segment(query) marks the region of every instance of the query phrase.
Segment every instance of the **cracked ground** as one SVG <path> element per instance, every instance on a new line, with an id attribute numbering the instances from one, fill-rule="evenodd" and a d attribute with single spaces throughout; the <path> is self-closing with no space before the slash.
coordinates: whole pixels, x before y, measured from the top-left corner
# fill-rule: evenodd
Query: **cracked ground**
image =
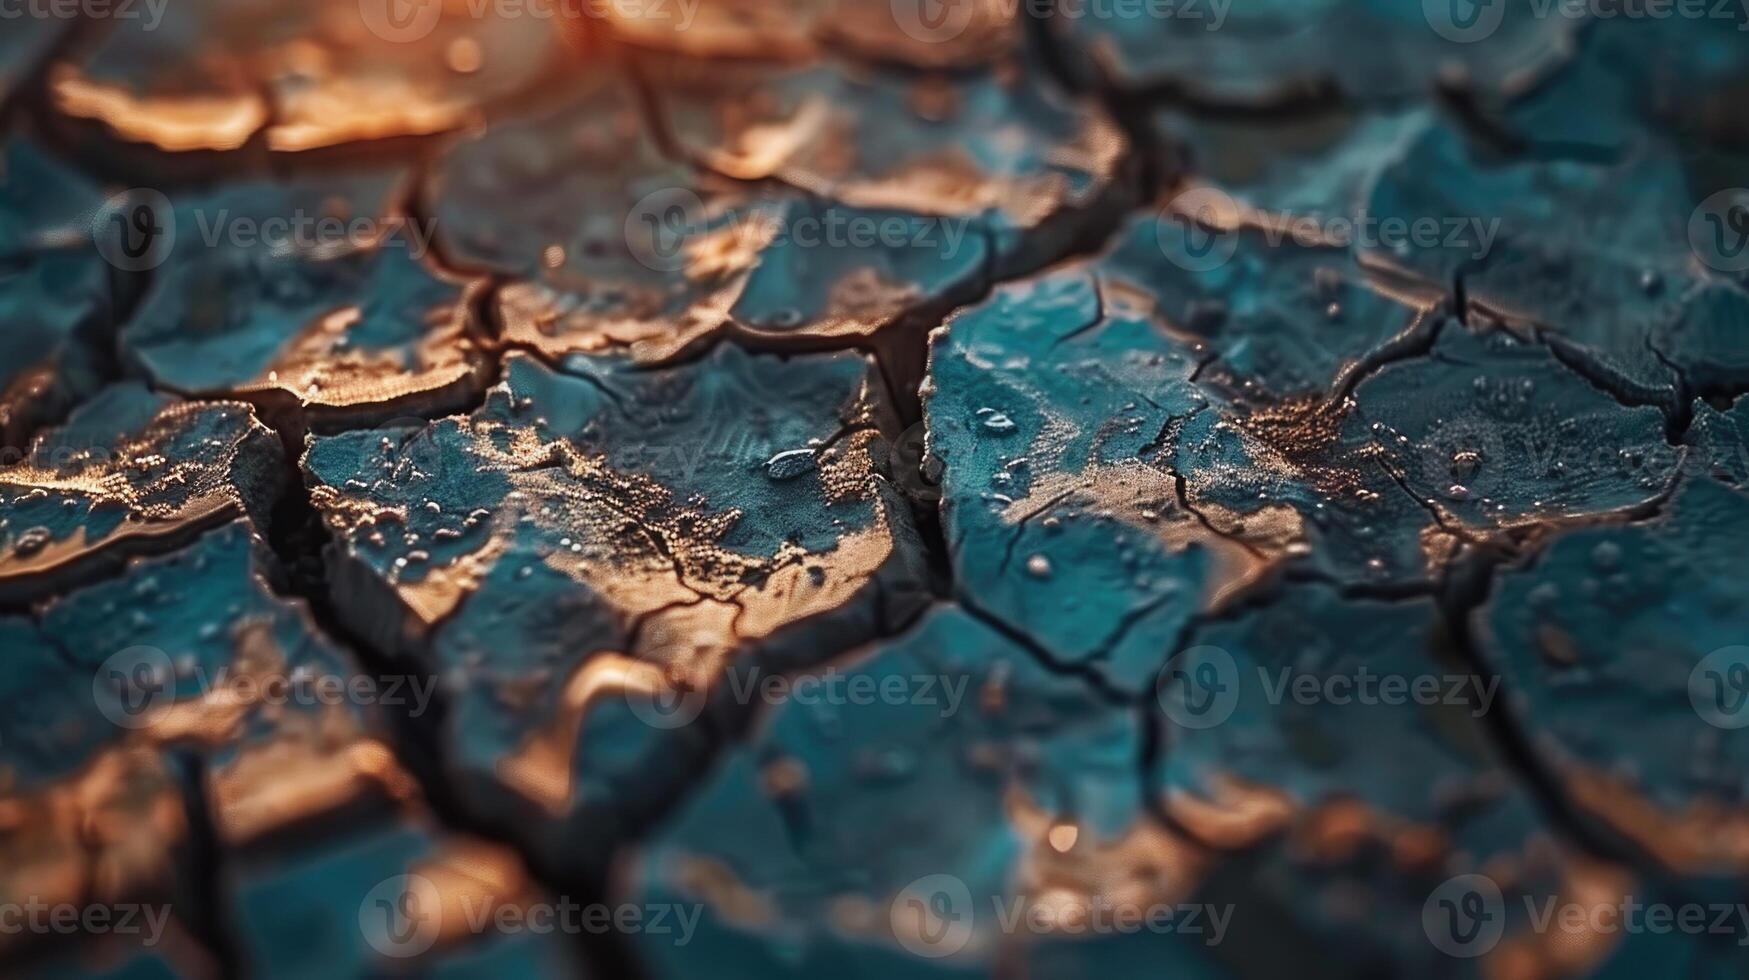
<path id="1" fill-rule="evenodd" d="M 1741 977 L 1749 974 L 1749 248 L 1749 7 L 1450 0 L 1245 0 L 1154 5 L 976 0 L 423 0 L 1 4 L 0 151 L 0 939 L 5 976 L 766 978 Z"/>

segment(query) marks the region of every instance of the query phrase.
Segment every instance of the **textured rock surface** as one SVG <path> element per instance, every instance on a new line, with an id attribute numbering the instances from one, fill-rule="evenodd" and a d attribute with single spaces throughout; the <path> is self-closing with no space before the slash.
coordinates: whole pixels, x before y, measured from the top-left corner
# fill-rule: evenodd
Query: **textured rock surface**
<path id="1" fill-rule="evenodd" d="M 212 908 L 200 880 L 207 842 L 190 837 L 208 831 L 233 844 L 291 832 L 374 797 L 385 800 L 408 792 L 371 713 L 363 707 L 321 700 L 320 678 L 346 682 L 358 668 L 315 626 L 302 604 L 281 599 L 269 588 L 266 546 L 240 521 L 208 533 L 176 554 L 131 564 L 120 576 L 82 588 L 4 623 L 9 659 L 19 667 L 7 675 L 3 756 L 7 772 L 6 806 L 7 902 L 167 903 L 179 930 L 210 939 Z M 22 932 L 23 941 L 55 939 Z"/>
<path id="2" fill-rule="evenodd" d="M 540 975 L 584 975 L 568 937 L 556 931 L 503 936 L 478 924 L 519 920 L 531 910 L 553 908 L 552 899 L 533 884 L 514 853 L 500 846 L 444 832 L 415 801 L 293 849 L 240 851 L 228 857 L 232 873 L 226 884 L 234 898 L 244 968 L 270 975 L 331 975 L 337 970 L 360 975 L 405 969 L 425 976 Z"/>
<path id="3" fill-rule="evenodd" d="M 1678 397 L 1671 362 L 1658 350 L 1662 335 L 1700 286 L 1697 264 L 1689 242 L 1687 215 L 1695 203 L 1674 149 L 1652 141 L 1637 142 L 1605 160 L 1502 158 L 1457 130 L 1442 126 L 1425 129 L 1377 181 L 1368 207 L 1382 219 L 1447 223 L 1450 215 L 1481 219 L 1480 231 L 1453 246 L 1397 253 L 1377 250 L 1376 259 L 1452 290 L 1461 285 L 1473 315 L 1498 320 L 1513 329 L 1546 337 L 1547 343 L 1597 382 L 1635 402 L 1669 405 Z M 1486 250 L 1473 247 L 1484 231 L 1495 239 Z M 1623 184 L 1640 188 L 1633 196 L 1616 193 Z"/>
<path id="4" fill-rule="evenodd" d="M 194 0 L 112 19 L 107 35 L 50 71 L 55 107 L 71 119 L 93 124 L 117 139 L 171 153 L 238 151 L 249 144 L 284 153 L 456 131 L 480 120 L 484 109 L 537 85 L 560 43 L 543 17 L 474 17 L 466 4 L 436 4 L 409 11 L 374 2 L 360 3 L 355 11 L 288 0 Z"/>
<path id="5" fill-rule="evenodd" d="M 33 597 L 76 582 L 130 555 L 171 551 L 208 528 L 245 517 L 264 529 L 286 475 L 280 444 L 244 404 L 234 403 L 180 403 L 131 383 L 108 388 L 79 409 L 63 427 L 46 432 L 33 443 L 28 459 L 0 471 L 0 521 L 6 548 L 0 559 L 0 590 L 12 598 Z"/>
<path id="6" fill-rule="evenodd" d="M 722 326 L 727 308 L 743 285 L 749 260 L 732 247 L 687 252 L 686 243 L 716 225 L 700 193 L 719 203 L 681 167 L 665 161 L 638 112 L 633 88 L 620 79 L 593 76 L 569 89 L 559 107 L 490 127 L 447 153 L 429 177 L 424 195 L 433 204 L 439 250 L 452 263 L 514 278 L 496 297 L 505 341 L 556 356 L 621 348 L 650 361 L 669 356 Z"/>
<path id="7" fill-rule="evenodd" d="M 318 506 L 338 540 L 331 558 L 341 614 L 388 646 L 409 651 L 454 700 L 441 751 L 458 778 L 490 785 L 489 807 L 538 808 L 548 821 L 602 819 L 636 804 L 692 763 L 685 717 L 676 716 L 672 732 L 639 718 L 653 695 L 675 689 L 702 698 L 723 687 L 725 673 L 808 659 L 900 625 L 922 600 L 922 553 L 903 500 L 875 471 L 887 433 L 880 377 L 863 358 L 848 353 L 786 359 L 723 347 L 697 363 L 650 372 L 615 359 L 575 359 L 562 371 L 516 355 L 479 411 L 422 428 L 355 432 L 314 441 L 305 462 Z M 577 860 L 589 853 L 566 835 L 544 843 Z"/>
<path id="8" fill-rule="evenodd" d="M 1745 130 L 1740 115 L 1730 107 L 1749 81 L 1739 50 L 1744 25 L 1749 23 L 1749 10 L 1733 5 L 1716 6 L 1704 17 L 1622 19 L 1609 17 L 1593 24 L 1568 65 L 1546 86 L 1496 110 L 1511 133 L 1536 148 L 1578 154 L 1588 150 L 1613 150 L 1636 138 L 1641 127 L 1650 128 L 1702 154 L 1691 162 L 1704 165 L 1706 155 L 1724 150 L 1741 151 Z"/>
<path id="9" fill-rule="evenodd" d="M 1749 65 L 1739 10 L 1466 0 L 1123 4 L 656 0 L 647 3 L 208 0 L 73 18 L 31 8 L 0 31 L 0 619 L 0 973 L 43 976 L 1178 977 L 1741 977 L 1748 962 L 1743 731 L 1749 724 L 1749 357 L 1749 145 L 1741 111 Z M 94 922 L 133 908 L 151 933 Z"/>
<path id="10" fill-rule="evenodd" d="M 447 156 L 428 182 L 425 196 L 434 202 L 439 250 L 450 262 L 515 278 L 498 295 L 495 306 L 506 343 L 556 357 L 574 353 L 622 352 L 650 364 L 695 351 L 725 333 L 743 336 L 756 346 L 804 349 L 861 343 L 884 330 L 930 322 L 986 287 L 992 247 L 987 225 L 960 214 L 912 213 L 896 203 L 847 204 L 783 192 L 751 194 L 735 183 L 664 159 L 648 124 L 639 118 L 634 90 L 622 81 L 591 77 L 569 90 L 557 109 L 488 129 Z"/>
<path id="11" fill-rule="evenodd" d="M 812 704 L 798 681 L 795 701 L 774 704 L 749 741 L 726 758 L 692 802 L 628 863 L 624 888 L 644 900 L 705 903 L 704 921 L 694 945 L 672 950 L 648 944 L 658 975 L 684 977 L 710 964 L 734 977 L 807 975 L 819 969 L 922 970 L 929 976 L 969 975 L 1015 968 L 1069 937 L 1005 935 L 989 911 L 993 902 L 1168 901 L 1189 894 L 1202 854 L 1148 814 L 1134 767 L 1141 733 L 1136 714 L 1100 700 L 1082 681 L 1050 671 L 1034 656 L 961 610 L 942 608 L 902 639 L 854 654 L 832 665 L 848 689 L 860 683 L 892 693 L 859 707 Z M 1207 958 L 1206 946 L 1162 941 L 1155 962 L 1162 969 L 1195 971 Z M 918 916 L 907 901 L 929 909 L 928 878 L 958 878 L 961 899 Z M 952 797 L 954 807 L 937 809 L 918 801 Z"/>
<path id="12" fill-rule="evenodd" d="M 708 58 L 801 61 L 819 55 L 822 50 L 838 50 L 869 59 L 902 63 L 912 66 L 953 68 L 994 60 L 1012 49 L 1021 26 L 1014 6 L 983 0 L 947 8 L 933 8 L 918 0 L 899 0 L 891 5 L 842 3 L 831 0 L 705 0 L 689 5 L 608 5 L 603 20 L 611 38 L 636 50 Z"/>
<path id="13" fill-rule="evenodd" d="M 933 341 L 927 414 L 931 453 L 943 463 L 943 525 L 964 600 L 1003 619 L 1050 650 L 1056 660 L 1096 669 L 1108 682 L 1145 691 L 1163 649 L 1190 617 L 1259 575 L 1268 559 L 1206 526 L 1184 503 L 1174 474 L 1155 459 L 1160 435 L 1208 406 L 1206 400 L 1188 380 L 1195 366 L 1145 315 L 1103 305 L 1098 280 L 1088 274 L 1068 273 L 1000 290 L 992 302 L 960 316 Z"/>
<path id="14" fill-rule="evenodd" d="M 406 177 L 388 172 L 287 184 L 240 184 L 213 195 L 182 199 L 173 205 L 176 239 L 121 336 L 122 353 L 161 389 L 195 395 L 249 400 L 290 424 L 318 428 L 356 426 L 460 407 L 476 399 L 489 381 L 482 332 L 471 307 L 478 284 L 436 270 L 429 252 L 433 227 L 397 212 L 393 196 Z"/>
<path id="15" fill-rule="evenodd" d="M 1564 7 L 1543 7 L 1526 0 L 1482 4 L 1402 3 L 1395 0 L 1267 0 L 1248 4 L 1191 3 L 1084 6 L 1081 17 L 1059 10 L 1054 22 L 1090 71 L 1104 82 L 1127 91 L 1172 93 L 1221 107 L 1258 107 L 1334 92 L 1357 101 L 1427 97 L 1443 76 L 1473 82 L 1485 91 L 1514 93 L 1557 64 L 1585 17 L 1568 17 Z"/>
<path id="16" fill-rule="evenodd" d="M 1072 98 L 1009 65 L 964 75 L 923 75 L 826 63 L 799 68 L 716 70 L 695 79 L 684 75 L 659 89 L 659 104 L 680 148 L 710 169 L 739 180 L 775 179 L 857 209 L 901 210 L 962 220 L 992 241 L 998 273 L 1034 268 L 1085 237 L 1087 227 L 1104 225 L 1133 198 L 1126 166 L 1126 138 L 1106 112 L 1088 100 Z"/>
<path id="17" fill-rule="evenodd" d="M 1533 796 L 1520 786 L 1483 729 L 1500 693 L 1499 679 L 1473 672 L 1457 658 L 1432 601 L 1345 600 L 1325 585 L 1294 588 L 1276 602 L 1197 630 L 1161 677 L 1166 749 L 1150 786 L 1165 810 L 1219 855 L 1206 875 L 1210 892 L 1245 895 L 1235 910 L 1232 941 L 1222 947 L 1246 971 L 1266 970 L 1275 957 L 1304 943 L 1307 956 L 1322 942 L 1342 941 L 1348 964 L 1359 969 L 1447 971 L 1454 963 L 1424 930 L 1422 897 L 1454 875 L 1497 874 L 1506 866 L 1496 945 L 1476 963 L 1478 975 L 1541 959 L 1587 971 L 1634 968 L 1672 949 L 1650 936 L 1619 942 L 1594 936 L 1552 937 L 1538 927 L 1533 909 L 1549 895 L 1628 896 L 1645 885 L 1572 847 L 1558 845 Z"/>
<path id="18" fill-rule="evenodd" d="M 92 248 L 91 216 L 101 204 L 96 187 L 24 140 L 15 138 L 0 148 L 0 262 L 0 322 L 5 325 L 0 357 L 0 444 L 8 453 L 7 463 L 16 462 L 33 430 L 64 415 L 77 401 L 100 388 L 107 354 L 101 345 L 114 320 L 114 298 L 106 267 Z"/>
<path id="19" fill-rule="evenodd" d="M 1503 575 L 1495 596 L 1480 610 L 1478 632 L 1490 666 L 1499 672 L 1510 695 L 1508 703 L 1543 767 L 1587 818 L 1629 838 L 1675 871 L 1689 876 L 1742 875 L 1749 866 L 1742 844 L 1745 739 L 1740 730 L 1748 719 L 1749 669 L 1739 634 L 1746 597 L 1740 587 L 1747 497 L 1710 480 L 1698 477 L 1685 485 L 1661 516 L 1641 525 L 1583 530 L 1559 537 L 1531 566 Z"/>

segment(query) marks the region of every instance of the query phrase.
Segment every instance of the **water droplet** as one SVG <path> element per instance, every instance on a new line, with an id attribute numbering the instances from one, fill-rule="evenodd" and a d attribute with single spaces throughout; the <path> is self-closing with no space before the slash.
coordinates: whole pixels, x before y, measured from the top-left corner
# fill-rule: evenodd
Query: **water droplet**
<path id="1" fill-rule="evenodd" d="M 766 327 L 780 329 L 790 329 L 800 325 L 804 319 L 804 315 L 800 310 L 793 308 L 782 308 L 770 312 L 763 320 Z"/>
<path id="2" fill-rule="evenodd" d="M 1480 469 L 1482 462 L 1482 456 L 1479 452 L 1472 450 L 1459 450 L 1453 454 L 1450 464 L 1450 470 L 1453 480 L 1460 484 L 1470 481 Z"/>
<path id="3" fill-rule="evenodd" d="M 773 480 L 784 481 L 793 479 L 812 471 L 816 468 L 815 450 L 811 449 L 798 449 L 778 453 L 770 458 L 765 465 L 767 476 Z"/>
<path id="4" fill-rule="evenodd" d="M 1034 554 L 1026 561 L 1026 571 L 1035 578 L 1048 578 L 1053 572 L 1052 566 L 1048 558 L 1041 554 Z"/>
<path id="5" fill-rule="evenodd" d="M 1067 853 L 1073 848 L 1079 837 L 1079 828 L 1073 823 L 1064 822 L 1056 824 L 1049 829 L 1047 836 L 1050 846 L 1058 853 Z"/>
<path id="6" fill-rule="evenodd" d="M 997 412 L 991 412 L 984 417 L 982 426 L 986 431 L 999 434 L 1005 434 L 1013 431 L 1016 427 L 1014 422 L 1007 415 Z"/>
<path id="7" fill-rule="evenodd" d="M 21 557 L 27 557 L 38 553 L 52 541 L 52 533 L 46 527 L 33 527 L 23 532 L 14 544 L 14 553 Z"/>
<path id="8" fill-rule="evenodd" d="M 1591 554 L 1592 564 L 1599 572 L 1611 572 L 1618 568 L 1622 557 L 1621 548 L 1616 543 L 1606 541 L 1596 545 Z"/>

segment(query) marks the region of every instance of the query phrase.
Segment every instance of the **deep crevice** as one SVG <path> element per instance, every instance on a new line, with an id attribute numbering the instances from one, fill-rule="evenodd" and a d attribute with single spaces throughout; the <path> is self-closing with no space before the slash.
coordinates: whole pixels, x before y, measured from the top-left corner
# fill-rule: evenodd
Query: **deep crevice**
<path id="1" fill-rule="evenodd" d="M 181 860 L 188 879 L 182 884 L 188 893 L 182 897 L 194 914 L 181 918 L 197 941 L 214 956 L 220 977 L 230 978 L 242 975 L 240 955 L 230 909 L 227 869 L 228 858 L 211 804 L 209 761 L 193 752 L 171 752 L 167 761 L 177 774 L 187 832 L 186 844 Z"/>
<path id="2" fill-rule="evenodd" d="M 1526 787 L 1553 829 L 1588 855 L 1629 868 L 1664 887 L 1681 891 L 1681 883 L 1662 869 L 1647 849 L 1588 818 L 1562 791 L 1560 778 L 1537 754 L 1532 736 L 1509 705 L 1512 690 L 1504 677 L 1491 667 L 1475 632 L 1475 618 L 1484 613 L 1501 572 L 1519 560 L 1474 550 L 1448 564 L 1446 578 L 1436 598 L 1449 648 L 1475 677 L 1493 681 L 1499 687 L 1494 709 L 1484 713 L 1480 725 L 1520 784 Z"/>
<path id="3" fill-rule="evenodd" d="M 418 657 L 382 648 L 356 631 L 336 606 L 326 554 L 335 544 L 300 472 L 275 512 L 269 543 L 280 564 L 287 597 L 303 602 L 318 629 L 348 652 L 358 668 L 385 677 L 405 677 L 428 687 L 432 695 L 423 715 L 407 705 L 382 712 L 395 757 L 419 786 L 423 800 L 444 828 L 501 844 L 518 854 L 536 882 L 552 894 L 570 897 L 586 905 L 610 902 L 603 881 L 591 874 L 578 877 L 556 872 L 527 849 L 510 818 L 487 819 L 467 797 L 467 790 L 449 771 L 442 746 L 444 723 L 453 710 L 440 678 Z M 637 973 L 620 937 L 607 934 L 580 937 L 585 962 L 605 975 L 636 977 Z"/>

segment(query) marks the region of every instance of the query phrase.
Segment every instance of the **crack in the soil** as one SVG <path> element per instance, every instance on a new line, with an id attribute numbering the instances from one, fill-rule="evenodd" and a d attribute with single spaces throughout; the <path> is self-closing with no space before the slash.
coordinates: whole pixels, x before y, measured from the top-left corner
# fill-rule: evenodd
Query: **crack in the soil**
<path id="1" fill-rule="evenodd" d="M 424 659 L 406 652 L 380 647 L 351 627 L 335 603 L 326 552 L 337 545 L 313 500 L 307 476 L 292 456 L 288 486 L 273 517 L 268 543 L 280 567 L 280 581 L 272 583 L 283 597 L 301 603 L 320 632 L 349 654 L 355 668 L 390 677 L 406 677 L 432 691 L 423 716 L 411 704 L 384 707 L 382 716 L 395 757 L 420 788 L 422 798 L 442 827 L 503 845 L 518 855 L 536 882 L 552 894 L 573 897 L 585 904 L 608 901 L 604 877 L 562 875 L 547 866 L 524 845 L 512 818 L 487 819 L 467 801 L 468 791 L 453 778 L 442 745 L 444 723 L 453 710 L 446 689 Z M 635 977 L 639 975 L 618 936 L 578 936 L 578 954 L 602 975 Z"/>
<path id="2" fill-rule="evenodd" d="M 182 863 L 189 880 L 183 884 L 190 892 L 183 898 L 193 907 L 192 914 L 180 917 L 202 947 L 214 956 L 220 976 L 227 979 L 242 976 L 241 956 L 229 904 L 229 855 L 224 846 L 212 808 L 207 760 L 194 752 L 172 752 L 168 762 L 177 775 L 188 840 Z"/>
<path id="3" fill-rule="evenodd" d="M 1297 583 L 1321 583 L 1353 598 L 1433 598 L 1441 619 L 1437 631 L 1474 676 L 1504 682 L 1488 663 L 1474 630 L 1503 569 L 1537 561 L 1544 541 L 1577 525 L 1651 519 L 1661 513 L 1682 479 L 1680 466 L 1659 498 L 1590 521 L 1543 525 L 1520 536 L 1479 535 L 1412 490 L 1401 473 L 1379 461 L 1394 484 L 1462 544 L 1430 583 L 1388 587 L 1342 581 L 1314 569 L 1290 566 L 1219 611 L 1196 613 L 1179 627 L 1150 692 L 1138 695 L 1115 688 L 1096 663 L 1165 597 L 1128 611 L 1088 661 L 1066 662 L 1034 637 L 984 608 L 956 580 L 941 505 L 913 494 L 908 498 L 938 604 L 951 602 L 1058 676 L 1077 679 L 1102 703 L 1134 713 L 1141 730 L 1138 774 L 1149 813 L 1188 840 L 1200 839 L 1168 813 L 1156 791 L 1160 760 L 1171 750 L 1169 731 L 1153 695 L 1200 631 L 1265 607 Z M 661 367 L 702 357 L 718 343 L 734 343 L 757 353 L 856 351 L 873 357 L 902 427 L 926 421 L 920 387 L 929 381 L 929 337 L 965 309 L 986 302 L 1003 285 L 1031 278 L 1051 266 L 1103 252 L 1131 215 L 1130 192 L 1146 203 L 1157 192 L 1167 151 L 1149 116 L 1168 104 L 1192 113 L 1283 120 L 1351 105 L 1328 79 L 1285 91 L 1267 107 L 1222 104 L 1170 83 L 1144 92 L 1121 92 L 1106 79 L 1084 79 L 1071 65 L 1071 47 L 1051 23 L 1058 11 L 1028 5 L 1023 23 L 1027 47 L 1063 90 L 1094 96 L 1125 133 L 1130 146 L 1119 177 L 1087 211 L 1035 229 L 1040 259 L 999 275 L 992 231 L 980 225 L 989 258 L 968 299 L 924 305 L 872 337 L 803 339 L 792 344 L 737 329 L 732 319 Z M 594 901 L 610 897 L 606 867 L 703 789 L 702 777 L 720 756 L 740 743 L 761 709 L 717 699 L 702 719 L 703 729 L 671 745 L 675 772 L 661 785 L 616 813 L 587 849 L 603 866 L 581 874 L 544 867 L 512 817 L 486 818 L 452 776 L 441 730 L 453 707 L 441 685 L 435 685 L 427 716 L 389 712 L 389 739 L 442 826 L 502 843 L 518 853 L 544 888 Z M 289 475 L 266 537 L 283 578 L 273 587 L 306 607 L 317 628 L 350 654 L 356 668 L 437 680 L 428 660 L 407 651 L 383 648 L 355 631 L 337 605 L 327 553 L 337 545 L 311 495 L 310 479 L 300 466 L 305 440 L 302 422 L 265 420 L 281 439 Z M 1480 726 L 1518 782 L 1527 786 L 1556 833 L 1590 854 L 1626 865 L 1664 885 L 1676 884 L 1643 847 L 1600 828 L 1579 812 L 1533 747 L 1533 735 L 1508 708 L 1487 713 Z M 233 925 L 225 914 L 226 852 L 215 828 L 203 759 L 188 756 L 178 763 L 189 833 L 196 938 L 216 955 L 226 977 L 239 969 Z M 1695 392 L 1682 372 L 1647 335 L 1645 346 L 1677 378 L 1675 401 L 1629 382 L 1577 346 L 1539 327 L 1529 332 L 1562 366 L 1627 407 L 1659 407 L 1666 415 L 1666 439 L 1680 446 L 1693 420 Z M 1437 307 L 1339 373 L 1325 402 L 1338 403 L 1385 366 L 1430 355 L 1449 315 L 1488 314 L 1468 293 L 1468 265 L 1454 272 L 1446 306 Z M 642 124 L 665 156 L 701 179 L 707 170 L 683 152 L 639 58 L 622 65 L 632 83 Z M 491 376 L 502 379 L 506 353 L 518 349 L 556 368 L 553 357 L 528 345 L 506 342 L 496 300 L 510 277 L 487 275 L 488 286 L 472 299 Z M 1601 152 L 1532 141 L 1495 124 L 1460 95 L 1449 100 L 1462 123 L 1489 142 L 1539 159 Z M 118 278 L 104 364 L 104 383 L 133 377 L 119 340 L 150 280 Z M 582 958 L 598 975 L 636 977 L 640 970 L 623 936 L 582 941 Z M 329 155 L 294 156 L 265 154 L 265 127 L 224 163 L 245 165 L 241 173 L 315 168 Z M 871 649 L 909 631 L 930 609 L 891 623 L 885 586 L 876 581 L 872 595 L 879 635 L 851 650 L 820 653 L 817 664 Z M 424 153 L 448 137 L 415 143 L 413 175 L 403 206 L 411 220 L 436 221 Z M 1220 529 L 1190 501 L 1186 476 L 1169 468 L 1178 505 L 1210 532 L 1262 557 L 1255 545 Z M 39 80 L 0 112 L 55 121 L 47 90 Z M 1022 518 L 1005 547 L 999 571 L 1007 571 L 1026 523 L 1070 495 L 1068 490 Z M 58 42 L 56 57 L 98 37 L 95 25 L 82 24 Z M 476 277 L 434 240 L 431 261 L 445 271 Z M 1102 324 L 1106 299 L 1095 275 L 1099 306 L 1094 319 L 1055 341 L 1058 345 Z M 634 618 L 629 635 L 635 641 L 655 615 L 692 603 L 681 601 Z M 751 193 L 801 190 L 773 179 L 738 183 Z M 1170 418 L 1144 453 L 1157 452 L 1186 416 Z M 487 384 L 464 413 L 479 410 L 495 385 Z M 1220 358 L 1212 355 L 1197 364 L 1191 383 Z M 618 393 L 587 376 L 620 409 Z M 60 140 L 69 160 L 90 157 Z M 236 399 L 185 397 L 190 402 Z M 809 669 L 785 664 L 784 674 Z"/>
<path id="4" fill-rule="evenodd" d="M 1096 697 L 1113 707 L 1130 707 L 1138 700 L 1138 696 L 1118 689 L 1090 662 L 1067 661 L 1055 654 L 1041 642 L 983 607 L 962 590 L 957 590 L 953 593 L 951 601 L 981 623 L 1031 655 L 1037 663 L 1051 673 L 1082 681 Z"/>
<path id="5" fill-rule="evenodd" d="M 1491 667 L 1475 633 L 1475 618 L 1484 612 L 1501 571 L 1527 561 L 1523 556 L 1504 556 L 1477 550 L 1457 556 L 1445 567 L 1444 581 L 1436 597 L 1444 633 L 1453 651 L 1473 676 L 1498 685 L 1497 709 L 1483 713 L 1480 728 L 1499 752 L 1503 763 L 1529 791 L 1552 830 L 1586 854 L 1633 870 L 1636 874 L 1678 894 L 1687 890 L 1679 878 L 1665 870 L 1646 847 L 1587 818 L 1563 791 L 1561 780 L 1536 752 L 1533 736 L 1508 704 L 1512 692 L 1504 677 Z"/>

